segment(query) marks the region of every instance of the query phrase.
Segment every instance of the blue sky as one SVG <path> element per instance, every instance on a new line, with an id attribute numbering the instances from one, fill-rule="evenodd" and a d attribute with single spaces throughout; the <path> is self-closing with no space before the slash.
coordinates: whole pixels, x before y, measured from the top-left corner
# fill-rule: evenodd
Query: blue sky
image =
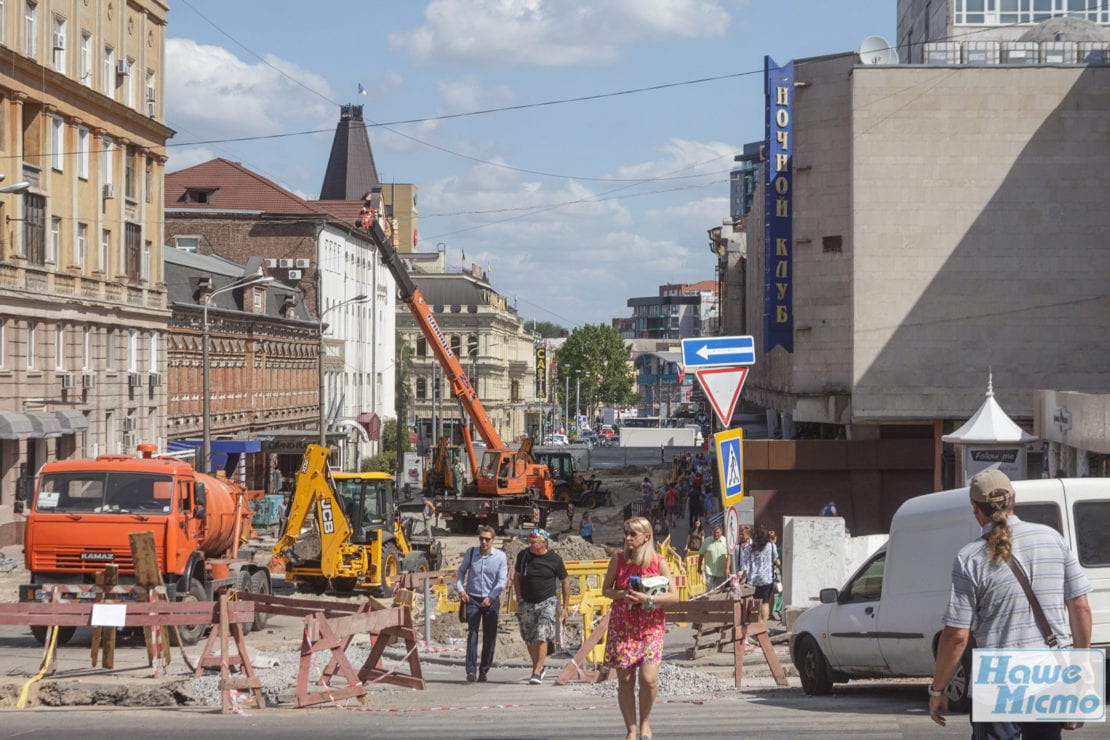
<path id="1" fill-rule="evenodd" d="M 394 1 L 173 0 L 169 16 L 166 83 L 167 123 L 177 131 L 169 148 L 171 172 L 218 156 L 237 161 L 307 198 L 317 198 L 341 103 L 363 104 L 366 121 L 384 124 L 369 131 L 381 179 L 418 185 L 420 249 L 446 248 L 450 268 L 466 262 L 488 267 L 493 287 L 514 300 L 520 315 L 569 327 L 630 315 L 627 298 L 656 294 L 658 284 L 713 279 L 715 261 L 708 250 L 707 231 L 728 215 L 728 172 L 743 143 L 763 138 L 762 60 L 765 53 L 780 61 L 854 50 L 871 33 L 895 39 L 895 0 L 464 0 Z M 588 96 L 595 99 L 453 118 L 436 117 Z M 667 85 L 663 89 L 616 95 L 610 93 Z"/>

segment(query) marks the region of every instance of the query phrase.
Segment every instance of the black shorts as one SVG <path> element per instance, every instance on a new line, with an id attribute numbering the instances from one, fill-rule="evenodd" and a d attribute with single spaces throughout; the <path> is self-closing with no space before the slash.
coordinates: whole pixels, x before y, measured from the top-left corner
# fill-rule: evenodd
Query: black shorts
<path id="1" fill-rule="evenodd" d="M 772 584 L 767 584 L 765 585 L 758 585 L 754 586 L 754 598 L 759 599 L 765 603 L 769 603 L 772 596 Z"/>

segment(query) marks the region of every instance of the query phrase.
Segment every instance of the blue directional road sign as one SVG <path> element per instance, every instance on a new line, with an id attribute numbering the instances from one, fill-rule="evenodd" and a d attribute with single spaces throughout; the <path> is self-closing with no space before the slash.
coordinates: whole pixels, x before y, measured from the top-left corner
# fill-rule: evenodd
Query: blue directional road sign
<path id="1" fill-rule="evenodd" d="M 746 366 L 755 364 L 754 340 L 752 336 L 740 336 L 687 338 L 682 340 L 683 365 L 687 368 L 693 368 L 717 366 Z"/>

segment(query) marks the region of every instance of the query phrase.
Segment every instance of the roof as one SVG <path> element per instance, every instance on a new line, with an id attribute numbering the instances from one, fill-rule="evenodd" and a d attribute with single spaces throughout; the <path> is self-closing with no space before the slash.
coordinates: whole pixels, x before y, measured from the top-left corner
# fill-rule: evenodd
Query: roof
<path id="1" fill-rule="evenodd" d="M 217 288 L 223 287 L 256 271 L 215 255 L 202 255 L 170 247 L 164 250 L 165 275 L 167 288 L 167 301 L 168 305 L 200 305 L 199 294 L 199 284 L 202 279 L 212 277 Z M 294 320 L 312 322 L 301 289 L 284 283 L 274 282 L 266 287 L 266 305 L 264 316 L 282 317 L 286 295 L 296 295 Z M 210 307 L 226 310 L 242 310 L 242 290 L 230 290 L 213 296 Z"/>
<path id="2" fill-rule="evenodd" d="M 994 398 L 992 383 L 989 379 L 985 401 L 970 419 L 958 429 L 951 433 L 942 437 L 942 441 L 957 443 L 1022 443 L 1035 441 L 1039 438 L 1027 433 L 1011 420 Z"/>
<path id="3" fill-rule="evenodd" d="M 299 215 L 322 215 L 324 212 L 283 187 L 235 162 L 219 158 L 165 175 L 165 208 L 179 210 L 216 211 L 240 211 L 257 213 Z M 206 202 L 198 202 L 189 196 L 189 192 L 206 193 Z"/>
<path id="4" fill-rule="evenodd" d="M 381 184 L 376 168 L 363 116 L 363 105 L 342 105 L 340 119 L 336 129 L 320 193 L 320 200 L 363 200 L 368 193 Z"/>

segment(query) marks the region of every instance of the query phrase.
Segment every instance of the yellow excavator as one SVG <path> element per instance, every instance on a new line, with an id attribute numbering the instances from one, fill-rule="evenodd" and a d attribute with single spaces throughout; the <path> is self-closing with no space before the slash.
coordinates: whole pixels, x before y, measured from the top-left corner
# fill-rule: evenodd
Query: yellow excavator
<path id="1" fill-rule="evenodd" d="M 392 595 L 399 574 L 405 572 L 423 572 L 439 567 L 443 545 L 434 541 L 427 526 L 420 537 L 414 536 L 413 529 L 404 526 L 396 504 L 392 477 L 385 473 L 333 473 L 328 465 L 329 449 L 318 445 L 308 445 L 298 474 L 283 533 L 272 549 L 274 557 L 285 562 L 286 580 L 294 582 L 300 591 L 321 594 L 329 587 L 341 594 L 363 589 L 382 596 Z"/>

